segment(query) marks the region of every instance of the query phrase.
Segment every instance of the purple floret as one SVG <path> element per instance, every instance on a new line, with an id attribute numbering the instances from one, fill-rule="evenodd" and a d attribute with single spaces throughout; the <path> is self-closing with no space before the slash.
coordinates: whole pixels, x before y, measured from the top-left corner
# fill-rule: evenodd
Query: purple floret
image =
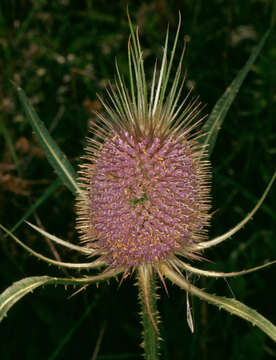
<path id="1" fill-rule="evenodd" d="M 112 266 L 134 267 L 143 263 L 154 263 L 170 259 L 174 254 L 195 241 L 197 236 L 206 224 L 208 216 L 206 209 L 200 165 L 198 159 L 194 156 L 190 141 L 180 142 L 170 139 L 163 139 L 146 137 L 138 140 L 126 132 L 121 135 L 114 135 L 107 140 L 98 153 L 89 182 L 89 214 L 93 228 L 94 235 L 97 240 L 97 247 L 103 250 L 106 262 Z"/>

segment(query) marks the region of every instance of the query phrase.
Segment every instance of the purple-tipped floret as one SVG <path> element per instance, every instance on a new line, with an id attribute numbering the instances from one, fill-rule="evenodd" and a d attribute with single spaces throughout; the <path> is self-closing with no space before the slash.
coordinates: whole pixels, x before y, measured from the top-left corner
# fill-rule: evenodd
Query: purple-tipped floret
<path id="1" fill-rule="evenodd" d="M 193 147 L 190 141 L 178 141 L 169 138 L 161 139 L 148 136 L 140 140 L 126 132 L 120 135 L 114 134 L 109 137 L 99 150 L 90 175 L 88 192 L 89 196 L 88 211 L 98 249 L 102 249 L 106 263 L 112 266 L 129 268 L 145 263 L 156 263 L 170 259 L 188 245 L 196 241 L 208 219 L 204 187 L 204 177 L 201 172 L 200 161 L 193 154 Z"/>

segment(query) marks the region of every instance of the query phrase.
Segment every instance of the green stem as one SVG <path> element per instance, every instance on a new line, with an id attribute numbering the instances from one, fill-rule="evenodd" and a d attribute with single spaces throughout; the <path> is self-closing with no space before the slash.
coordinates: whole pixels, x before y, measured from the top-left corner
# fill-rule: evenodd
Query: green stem
<path id="1" fill-rule="evenodd" d="M 138 269 L 138 279 L 139 295 L 139 299 L 141 306 L 141 313 L 143 328 L 143 341 L 142 345 L 144 349 L 144 356 L 146 360 L 158 360 L 159 356 L 159 340 L 160 340 L 158 327 L 157 326 L 158 320 L 157 299 L 158 299 L 156 283 L 152 276 L 152 272 L 150 267 L 146 266 L 140 266 Z"/>

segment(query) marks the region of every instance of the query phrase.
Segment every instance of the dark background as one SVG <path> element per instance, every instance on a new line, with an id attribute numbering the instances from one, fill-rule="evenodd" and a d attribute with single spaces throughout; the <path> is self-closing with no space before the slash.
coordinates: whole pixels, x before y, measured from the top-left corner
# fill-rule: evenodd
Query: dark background
<path id="1" fill-rule="evenodd" d="M 95 93 L 104 94 L 104 87 L 114 74 L 114 60 L 116 56 L 122 72 L 127 76 L 127 43 L 129 32 L 126 14 L 127 3 L 134 23 L 138 23 L 149 76 L 155 57 L 160 58 L 168 22 L 174 34 L 178 20 L 178 9 L 182 15 L 181 37 L 189 41 L 185 60 L 188 69 L 187 88 L 192 85 L 206 107 L 204 113 L 210 113 L 215 103 L 243 65 L 269 25 L 273 2 L 263 0 L 223 1 L 219 0 L 199 1 L 158 0 L 145 2 L 137 1 L 62 0 L 56 1 L 0 0 L 0 122 L 2 133 L 0 139 L 0 222 L 8 228 L 12 227 L 55 180 L 56 176 L 40 148 L 24 115 L 10 80 L 14 80 L 22 86 L 56 141 L 76 167 L 82 153 L 88 120 L 93 117 L 92 111 L 102 109 Z M 66 292 L 63 287 L 39 289 L 19 302 L 0 325 L 0 359 L 91 359 L 98 339 L 100 344 L 98 359 L 141 359 L 141 328 L 135 280 L 132 276 L 119 287 L 117 281 L 90 287 L 69 299 L 75 290 L 69 287 Z M 210 231 L 210 237 L 223 233 L 245 216 L 261 195 L 276 167 L 276 48 L 275 31 L 270 37 L 243 85 L 224 123 L 211 159 L 213 168 L 212 202 L 214 214 Z M 276 346 L 261 331 L 244 321 L 196 299 L 191 299 L 194 312 L 195 333 L 191 335 L 186 322 L 186 294 L 168 283 L 169 296 L 160 288 L 161 333 L 164 339 L 160 350 L 162 359 L 272 359 L 276 357 Z M 226 243 L 204 253 L 211 262 L 193 265 L 219 271 L 236 271 L 259 265 L 276 257 L 276 222 L 275 199 L 276 189 L 275 184 L 263 207 L 246 227 Z M 209 292 L 236 298 L 255 309 L 276 324 L 275 266 L 256 273 L 226 281 L 213 279 L 195 278 L 193 283 Z M 13 282 L 27 276 L 46 275 L 66 276 L 63 271 L 38 261 L 1 233 L 0 287 L 2 291 Z M 66 188 L 62 186 L 29 219 L 57 235 L 74 242 L 78 242 L 75 227 L 74 198 Z M 23 225 L 16 232 L 17 236 L 30 246 L 53 258 L 53 250 L 45 239 Z M 86 261 L 74 253 L 55 247 L 64 261 Z"/>

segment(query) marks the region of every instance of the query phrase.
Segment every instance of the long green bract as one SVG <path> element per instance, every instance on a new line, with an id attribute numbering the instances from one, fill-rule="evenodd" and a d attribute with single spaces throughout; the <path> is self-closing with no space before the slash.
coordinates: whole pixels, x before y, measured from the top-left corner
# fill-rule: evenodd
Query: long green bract
<path id="1" fill-rule="evenodd" d="M 268 320 L 257 312 L 257 311 L 234 299 L 209 294 L 198 288 L 193 285 L 189 282 L 181 275 L 177 273 L 166 265 L 162 265 L 163 274 L 175 284 L 186 291 L 213 305 L 215 305 L 221 309 L 223 309 L 250 322 L 254 326 L 258 327 L 273 340 L 276 342 L 276 327 Z"/>
<path id="2" fill-rule="evenodd" d="M 14 283 L 3 292 L 0 296 L 0 323 L 6 315 L 9 309 L 18 301 L 23 297 L 37 288 L 44 285 L 81 285 L 81 286 L 105 280 L 111 277 L 115 277 L 117 275 L 122 271 L 119 270 L 111 270 L 96 276 L 85 277 L 81 278 L 60 278 L 56 277 L 44 276 L 29 277 L 21 280 Z"/>

